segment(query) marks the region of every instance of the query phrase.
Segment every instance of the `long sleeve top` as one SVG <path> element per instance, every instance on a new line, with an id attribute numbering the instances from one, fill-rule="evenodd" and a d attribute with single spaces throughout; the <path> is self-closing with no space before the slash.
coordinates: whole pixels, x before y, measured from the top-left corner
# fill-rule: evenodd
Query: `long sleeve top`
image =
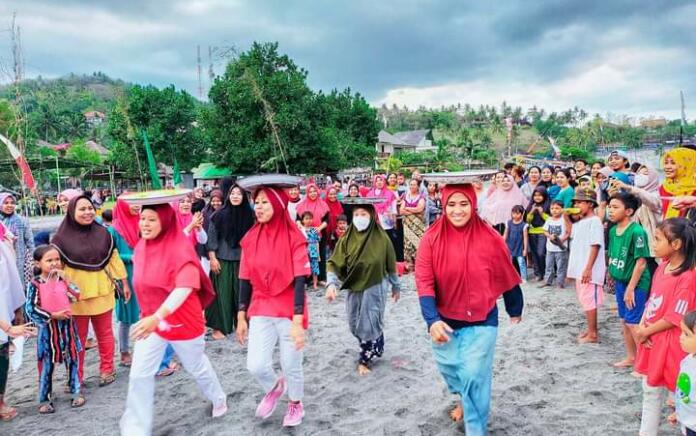
<path id="1" fill-rule="evenodd" d="M 454 329 L 475 326 L 498 326 L 498 311 L 497 304 L 494 304 L 484 321 L 469 322 L 461 320 L 450 319 L 443 316 L 437 310 L 435 297 L 429 296 L 420 296 L 419 301 L 422 314 L 429 329 L 434 322 L 443 321 Z M 503 294 L 506 311 L 510 317 L 519 317 L 522 313 L 524 304 L 522 291 L 519 285 L 516 286 Z"/>
<path id="2" fill-rule="evenodd" d="M 241 257 L 241 247 L 232 247 L 228 241 L 220 237 L 221 236 L 218 231 L 215 224 L 211 222 L 208 229 L 208 233 L 207 250 L 215 252 L 217 259 L 229 261 L 239 261 Z"/>

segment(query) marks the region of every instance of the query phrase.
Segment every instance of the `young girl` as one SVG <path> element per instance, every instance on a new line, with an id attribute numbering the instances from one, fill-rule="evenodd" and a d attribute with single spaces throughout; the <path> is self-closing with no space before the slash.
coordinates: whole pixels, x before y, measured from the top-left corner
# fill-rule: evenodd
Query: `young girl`
<path id="1" fill-rule="evenodd" d="M 537 186 L 532 195 L 531 201 L 526 210 L 526 221 L 529 226 L 528 230 L 529 238 L 529 248 L 534 266 L 534 273 L 538 281 L 544 280 L 546 264 L 545 262 L 546 252 L 546 240 L 543 227 L 547 218 L 551 215 L 549 208 L 550 204 L 546 189 L 542 186 Z"/>
<path id="2" fill-rule="evenodd" d="M 82 407 L 85 403 L 85 399 L 81 392 L 81 388 L 78 375 L 79 359 L 79 353 L 82 349 L 77 331 L 77 327 L 69 309 L 50 312 L 41 305 L 49 303 L 41 301 L 40 287 L 51 284 L 55 284 L 61 287 L 60 291 L 65 292 L 70 300 L 77 301 L 79 294 L 78 288 L 67 279 L 62 270 L 63 266 L 58 250 L 52 245 L 43 245 L 36 248 L 33 254 L 36 276 L 27 286 L 27 297 L 25 305 L 25 310 L 31 321 L 35 323 L 38 328 L 37 357 L 39 364 L 40 381 L 39 388 L 39 413 L 44 414 L 54 413 L 52 386 L 52 376 L 56 364 L 64 363 L 68 370 L 68 386 L 72 397 L 71 408 Z"/>
<path id="3" fill-rule="evenodd" d="M 694 383 L 696 379 L 696 311 L 692 311 L 685 315 L 681 324 L 681 330 L 680 343 L 682 351 L 689 354 L 681 361 L 679 377 L 677 378 L 675 395 L 676 405 L 676 412 L 679 423 L 683 426 L 686 436 L 696 436 L 696 389 Z"/>
<path id="4" fill-rule="evenodd" d="M 528 225 L 523 221 L 524 209 L 521 205 L 517 205 L 512 208 L 511 213 L 512 219 L 508 221 L 503 237 L 509 250 L 515 267 L 522 279 L 522 283 L 525 283 L 527 279 L 527 272 L 526 257 L 528 250 Z"/>
<path id="5" fill-rule="evenodd" d="M 640 433 L 643 436 L 657 435 L 665 388 L 674 393 L 679 369 L 678 363 L 687 355 L 679 346 L 680 326 L 683 316 L 696 307 L 696 229 L 684 218 L 670 218 L 659 225 L 655 237 L 655 256 L 664 259 L 654 273 L 650 295 L 640 325 L 636 328 L 635 337 L 638 347 L 634 370 L 645 376 L 643 383 L 643 406 Z"/>
<path id="6" fill-rule="evenodd" d="M 309 211 L 305 211 L 301 217 L 302 226 L 301 230 L 307 240 L 307 249 L 310 262 L 313 284 L 313 288 L 317 290 L 318 282 L 318 277 L 320 273 L 319 263 L 321 259 L 319 245 L 321 236 L 318 230 L 313 225 L 313 214 Z"/>

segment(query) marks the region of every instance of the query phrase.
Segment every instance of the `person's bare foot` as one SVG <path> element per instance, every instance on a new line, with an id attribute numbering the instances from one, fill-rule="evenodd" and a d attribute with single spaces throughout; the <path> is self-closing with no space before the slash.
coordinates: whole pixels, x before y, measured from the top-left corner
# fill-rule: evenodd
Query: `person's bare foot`
<path id="1" fill-rule="evenodd" d="M 212 334 L 211 336 L 213 340 L 221 340 L 226 338 L 226 337 L 221 331 L 217 330 L 213 330 Z"/>
<path id="2" fill-rule="evenodd" d="M 613 363 L 612 366 L 616 368 L 625 368 L 632 367 L 634 363 L 634 359 L 630 358 L 626 358 L 618 362 Z"/>
<path id="3" fill-rule="evenodd" d="M 580 344 L 593 343 L 598 343 L 598 336 L 595 334 L 589 334 L 589 333 L 583 337 L 578 339 L 578 343 Z"/>
<path id="4" fill-rule="evenodd" d="M 93 349 L 94 348 L 98 346 L 97 341 L 96 339 L 92 338 L 88 338 L 86 341 L 84 346 L 85 350 Z"/>
<path id="5" fill-rule="evenodd" d="M 639 379 L 642 378 L 642 375 L 634 370 L 634 371 L 631 372 L 631 376 L 632 376 Z"/>
<path id="6" fill-rule="evenodd" d="M 675 413 L 671 413 L 667 418 L 667 420 L 672 426 L 676 426 L 678 422 L 678 420 L 676 412 L 673 412 Z"/>
<path id="7" fill-rule="evenodd" d="M 132 357 L 130 353 L 128 352 L 122 352 L 121 354 L 121 358 L 120 365 L 124 367 L 130 367 L 132 363 Z"/>
<path id="8" fill-rule="evenodd" d="M 578 340 L 582 339 L 589 335 L 589 332 L 587 331 L 582 331 L 577 337 Z"/>
<path id="9" fill-rule="evenodd" d="M 461 405 L 462 404 L 457 404 L 449 413 L 450 418 L 455 422 L 461 422 L 463 418 L 463 409 Z"/>
<path id="10" fill-rule="evenodd" d="M 367 366 L 363 364 L 359 364 L 357 368 L 358 373 L 360 376 L 364 376 L 369 374 L 372 371 Z"/>

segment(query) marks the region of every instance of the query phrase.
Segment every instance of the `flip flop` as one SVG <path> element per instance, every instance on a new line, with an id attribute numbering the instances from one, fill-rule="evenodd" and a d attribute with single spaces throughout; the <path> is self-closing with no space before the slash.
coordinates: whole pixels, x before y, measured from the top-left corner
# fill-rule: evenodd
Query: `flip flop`
<path id="1" fill-rule="evenodd" d="M 156 376 L 159 377 L 166 377 L 170 376 L 176 372 L 176 370 L 168 367 L 156 373 Z"/>
<path id="2" fill-rule="evenodd" d="M 52 414 L 56 411 L 52 403 L 47 403 L 39 406 L 38 410 L 39 414 Z"/>
<path id="3" fill-rule="evenodd" d="M 71 407 L 74 408 L 79 408 L 83 406 L 86 402 L 85 397 L 82 395 L 77 396 L 79 397 L 74 398 L 71 402 Z"/>
<path id="4" fill-rule="evenodd" d="M 103 387 L 112 384 L 116 379 L 116 375 L 117 374 L 113 373 L 112 374 L 100 375 L 99 387 Z"/>

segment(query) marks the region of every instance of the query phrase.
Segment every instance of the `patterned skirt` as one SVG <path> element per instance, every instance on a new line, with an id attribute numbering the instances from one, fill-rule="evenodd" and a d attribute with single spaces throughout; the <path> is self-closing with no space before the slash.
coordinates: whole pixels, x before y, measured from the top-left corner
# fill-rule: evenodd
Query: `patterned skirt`
<path id="1" fill-rule="evenodd" d="M 407 215 L 403 217 L 404 229 L 404 260 L 408 262 L 415 262 L 415 256 L 421 240 L 426 230 L 425 223 L 421 215 Z"/>

